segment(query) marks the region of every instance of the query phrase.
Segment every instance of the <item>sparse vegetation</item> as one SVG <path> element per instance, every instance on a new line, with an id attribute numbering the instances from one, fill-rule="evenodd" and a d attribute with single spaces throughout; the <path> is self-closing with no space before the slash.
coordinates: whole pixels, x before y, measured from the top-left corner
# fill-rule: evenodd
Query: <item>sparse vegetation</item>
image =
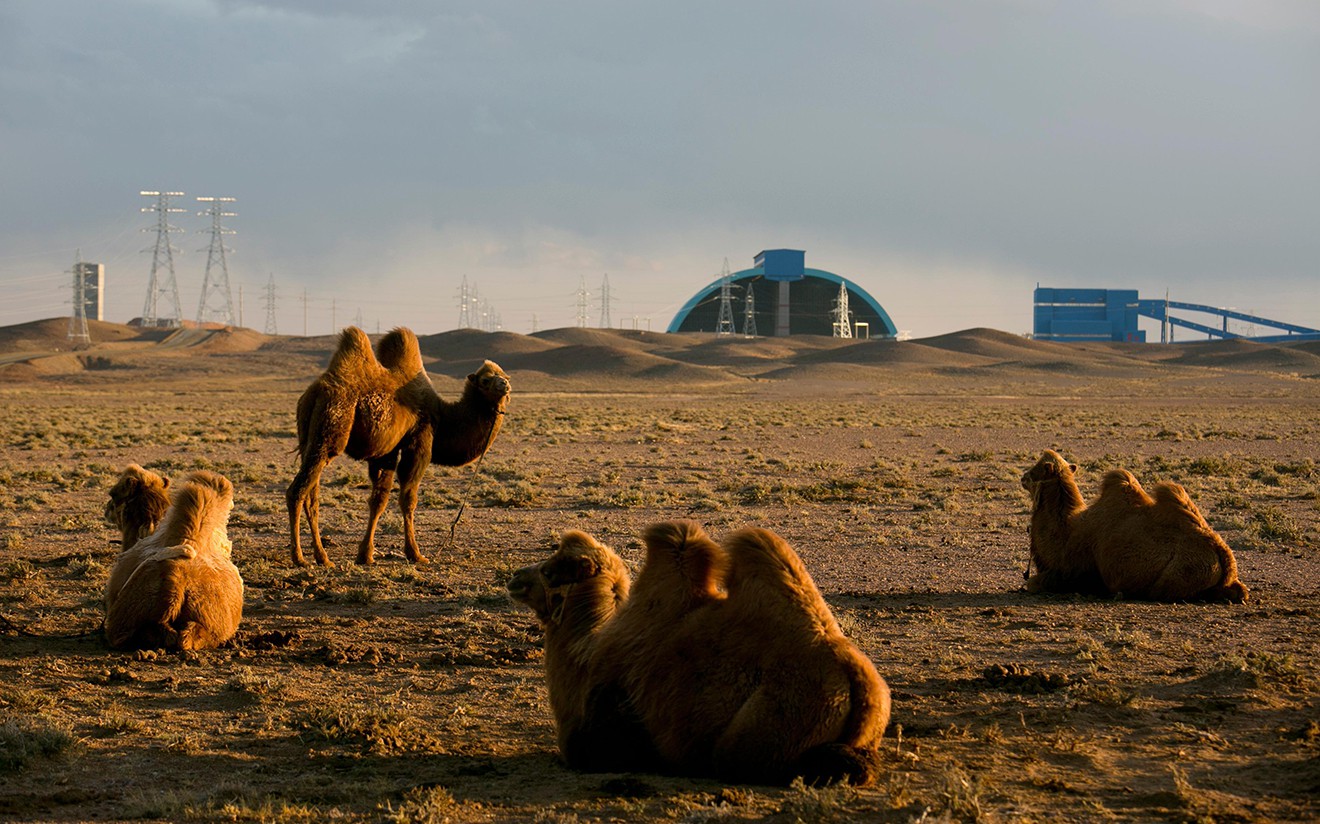
<path id="1" fill-rule="evenodd" d="M 401 520 L 391 504 L 380 528 L 376 566 L 350 564 L 361 532 L 368 479 L 362 464 L 340 460 L 325 470 L 321 517 L 338 568 L 302 570 L 289 567 L 284 489 L 293 474 L 293 401 L 324 364 L 315 345 L 289 341 L 277 374 L 250 374 L 242 359 L 189 358 L 165 369 L 147 364 L 58 380 L 0 383 L 0 416 L 10 450 L 0 460 L 0 607 L 0 706 L 2 760 L 2 815 L 22 820 L 94 818 L 261 822 L 362 821 L 975 821 L 1075 819 L 1308 820 L 1315 804 L 1298 780 L 1316 754 L 1317 661 L 1305 643 L 1320 608 L 1311 578 L 1320 548 L 1314 381 L 1152 375 L 1093 382 L 1016 369 L 939 373 L 887 372 L 864 397 L 764 380 L 674 394 L 647 381 L 594 375 L 581 383 L 519 375 L 504 432 L 479 469 L 432 467 L 421 491 L 416 528 L 433 561 L 417 567 L 402 560 Z M 885 776 L 876 787 L 737 787 L 673 776 L 576 774 L 560 766 L 546 698 L 539 630 L 503 593 L 509 572 L 542 555 L 548 538 L 564 528 L 587 528 L 615 546 L 635 570 L 641 561 L 640 526 L 664 517 L 694 517 L 717 535 L 750 523 L 773 527 L 794 542 L 848 637 L 871 657 L 894 691 L 894 720 L 883 742 Z M 1075 452 L 1090 492 L 1105 468 L 1131 466 L 1140 478 L 1179 480 L 1234 549 L 1254 599 L 1238 607 L 1021 594 L 1029 502 L 1017 479 L 1046 445 Z M 202 466 L 227 474 L 237 487 L 229 535 L 246 584 L 244 621 L 232 645 L 203 654 L 109 653 L 100 640 L 23 636 L 14 626 L 54 635 L 96 625 L 118 535 L 101 520 L 107 489 L 130 460 L 173 477 Z M 461 381 L 443 360 L 430 371 L 442 396 L 454 397 Z M 173 783 L 143 780 L 143 769 L 168 771 Z M 450 524 L 462 503 L 466 509 L 448 546 Z"/>

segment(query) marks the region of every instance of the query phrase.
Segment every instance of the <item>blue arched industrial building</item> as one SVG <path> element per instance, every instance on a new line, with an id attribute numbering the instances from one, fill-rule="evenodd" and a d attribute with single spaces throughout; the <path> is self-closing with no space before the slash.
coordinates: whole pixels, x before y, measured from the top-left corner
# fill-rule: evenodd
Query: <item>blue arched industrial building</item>
<path id="1" fill-rule="evenodd" d="M 834 311 L 842 283 L 847 291 L 852 325 L 858 336 L 896 338 L 898 331 L 885 309 L 861 287 L 834 273 L 805 267 L 803 250 L 765 250 L 754 258 L 754 267 L 731 273 L 731 306 L 735 333 L 747 334 L 751 326 L 759 336 L 807 334 L 832 335 L 834 331 Z M 719 332 L 722 277 L 701 290 L 683 305 L 668 327 L 667 332 Z M 752 306 L 751 323 L 748 323 L 747 303 L 750 296 Z"/>

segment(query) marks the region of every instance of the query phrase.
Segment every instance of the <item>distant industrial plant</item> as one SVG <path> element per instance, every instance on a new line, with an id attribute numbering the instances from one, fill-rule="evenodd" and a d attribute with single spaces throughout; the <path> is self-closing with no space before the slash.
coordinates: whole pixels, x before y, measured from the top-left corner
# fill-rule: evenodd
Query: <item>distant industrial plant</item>
<path id="1" fill-rule="evenodd" d="M 1173 342 L 1176 328 L 1183 328 L 1218 339 L 1238 338 L 1266 342 L 1313 340 L 1320 339 L 1320 330 L 1224 308 L 1167 299 L 1141 299 L 1136 290 L 1038 287 L 1034 291 L 1033 338 L 1041 340 L 1066 341 L 1115 341 L 1146 342 L 1146 332 L 1138 328 L 1139 317 L 1160 321 L 1161 343 Z M 1195 312 L 1214 319 L 1215 325 L 1190 320 L 1175 312 Z M 1238 322 L 1243 331 L 1230 331 L 1229 320 Z"/>

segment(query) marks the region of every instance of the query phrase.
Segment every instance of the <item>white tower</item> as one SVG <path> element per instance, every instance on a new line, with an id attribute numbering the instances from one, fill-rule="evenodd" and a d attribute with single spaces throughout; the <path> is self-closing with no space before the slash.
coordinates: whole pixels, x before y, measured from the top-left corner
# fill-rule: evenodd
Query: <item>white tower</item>
<path id="1" fill-rule="evenodd" d="M 834 308 L 831 313 L 833 318 L 833 337 L 840 338 L 852 338 L 851 314 L 849 308 L 847 287 L 845 282 L 841 281 L 839 294 L 836 299 Z"/>

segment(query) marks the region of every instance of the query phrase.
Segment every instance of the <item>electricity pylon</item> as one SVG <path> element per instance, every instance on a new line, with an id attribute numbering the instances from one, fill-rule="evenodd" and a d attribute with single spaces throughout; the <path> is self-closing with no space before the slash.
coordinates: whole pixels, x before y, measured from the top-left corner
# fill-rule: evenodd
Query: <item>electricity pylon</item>
<path id="1" fill-rule="evenodd" d="M 732 304 L 732 281 L 728 261 L 726 256 L 721 273 L 720 302 L 719 315 L 716 329 L 717 335 L 723 336 L 732 335 L 735 331 L 734 326 Z"/>
<path id="2" fill-rule="evenodd" d="M 222 225 L 222 217 L 236 216 L 236 213 L 225 211 L 225 204 L 236 202 L 233 197 L 197 197 L 198 202 L 210 204 L 198 215 L 210 215 L 212 227 L 208 230 L 211 236 L 197 316 L 199 326 L 205 321 L 209 308 L 211 316 L 218 316 L 228 326 L 234 326 L 234 314 L 229 282 L 226 253 L 233 251 L 224 246 L 223 236 L 235 234 L 234 230 L 225 229 Z M 218 305 L 211 307 L 213 294 L 218 299 Z M 218 270 L 213 276 L 213 268 Z"/>
<path id="3" fill-rule="evenodd" d="M 744 317 L 744 337 L 748 338 L 757 337 L 757 332 L 754 303 L 754 294 L 751 281 L 747 283 L 746 290 Z"/>
<path id="4" fill-rule="evenodd" d="M 278 335 L 275 307 L 276 297 L 275 283 L 273 277 L 273 273 L 271 273 L 265 290 L 266 312 L 265 334 L 272 335 Z"/>
<path id="5" fill-rule="evenodd" d="M 90 343 L 86 312 L 85 275 L 79 250 L 72 272 L 73 278 L 73 310 L 68 331 L 68 339 L 75 342 Z"/>
<path id="6" fill-rule="evenodd" d="M 139 191 L 141 196 L 153 197 L 157 200 L 152 206 L 140 208 L 142 212 L 156 212 L 156 226 L 141 229 L 143 231 L 156 231 L 155 247 L 141 251 L 153 251 L 153 256 L 147 292 L 142 315 L 142 326 L 147 327 L 178 327 L 181 322 L 181 309 L 175 275 L 173 253 L 178 250 L 170 244 L 169 234 L 184 231 L 169 224 L 168 219 L 170 213 L 181 213 L 188 210 L 170 206 L 170 198 L 183 196 L 184 192 Z M 162 295 L 166 298 L 166 315 L 160 313 L 159 299 Z"/>
<path id="7" fill-rule="evenodd" d="M 585 328 L 587 325 L 587 303 L 589 295 L 585 285 L 585 275 L 581 276 L 579 289 L 577 292 L 577 311 L 576 320 L 578 328 Z"/>
<path id="8" fill-rule="evenodd" d="M 600 304 L 601 302 L 600 328 L 612 328 L 611 311 L 611 304 L 613 300 L 611 295 L 608 274 L 604 274 L 602 282 Z"/>
<path id="9" fill-rule="evenodd" d="M 841 281 L 839 294 L 836 299 L 834 308 L 831 313 L 833 318 L 833 337 L 849 339 L 853 337 L 852 331 L 847 288 L 845 283 Z"/>

